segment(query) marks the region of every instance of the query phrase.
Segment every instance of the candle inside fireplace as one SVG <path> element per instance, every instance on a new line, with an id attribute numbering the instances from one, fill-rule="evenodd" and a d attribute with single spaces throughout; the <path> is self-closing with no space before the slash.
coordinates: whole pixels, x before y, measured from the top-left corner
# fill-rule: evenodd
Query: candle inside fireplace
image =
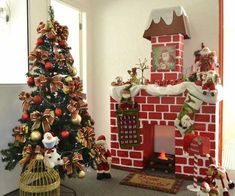
<path id="1" fill-rule="evenodd" d="M 161 151 L 159 156 L 158 157 L 159 159 L 164 160 L 168 160 L 167 156 L 166 158 L 166 153 L 163 151 Z"/>

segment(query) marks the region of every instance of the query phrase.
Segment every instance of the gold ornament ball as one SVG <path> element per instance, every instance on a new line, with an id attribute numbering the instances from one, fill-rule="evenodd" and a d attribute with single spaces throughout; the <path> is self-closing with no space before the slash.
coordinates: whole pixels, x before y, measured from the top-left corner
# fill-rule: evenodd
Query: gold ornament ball
<path id="1" fill-rule="evenodd" d="M 67 76 L 65 79 L 66 82 L 70 82 L 74 80 L 73 79 L 71 76 Z"/>
<path id="2" fill-rule="evenodd" d="M 39 141 L 40 140 L 42 136 L 40 132 L 38 131 L 33 131 L 30 136 L 31 140 L 34 141 Z"/>
<path id="3" fill-rule="evenodd" d="M 80 115 L 78 113 L 75 118 L 71 118 L 73 119 L 71 120 L 74 125 L 79 125 L 80 124 L 82 119 Z"/>
<path id="4" fill-rule="evenodd" d="M 75 67 L 71 67 L 70 72 L 71 77 L 72 76 L 76 76 L 77 74 L 77 69 Z"/>
<path id="5" fill-rule="evenodd" d="M 84 178 L 85 176 L 85 172 L 82 170 L 81 170 L 78 175 L 79 178 Z"/>
<path id="6" fill-rule="evenodd" d="M 66 94 L 68 94 L 70 90 L 68 86 L 64 85 L 63 86 L 62 91 Z"/>

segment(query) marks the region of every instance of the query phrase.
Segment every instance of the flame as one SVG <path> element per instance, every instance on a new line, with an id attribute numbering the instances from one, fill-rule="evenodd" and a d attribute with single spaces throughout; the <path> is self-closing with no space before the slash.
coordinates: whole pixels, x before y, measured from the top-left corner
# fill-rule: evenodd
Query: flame
<path id="1" fill-rule="evenodd" d="M 168 160 L 167 156 L 166 158 L 166 153 L 163 151 L 161 151 L 159 156 L 158 157 L 159 159 L 164 160 Z"/>

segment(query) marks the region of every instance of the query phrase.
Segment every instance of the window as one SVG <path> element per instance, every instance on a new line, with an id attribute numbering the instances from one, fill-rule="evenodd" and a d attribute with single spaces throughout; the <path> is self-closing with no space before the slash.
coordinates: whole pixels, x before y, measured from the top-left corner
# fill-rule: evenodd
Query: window
<path id="1" fill-rule="evenodd" d="M 62 25 L 63 25 L 67 26 L 69 30 L 68 45 L 71 49 L 70 51 L 74 59 L 74 63 L 73 66 L 77 68 L 78 73 L 78 77 L 79 75 L 83 81 L 84 90 L 85 94 L 87 91 L 86 84 L 86 52 L 85 54 L 86 48 L 86 41 L 85 43 L 86 35 L 86 14 L 75 8 L 63 2 L 56 0 L 51 0 L 51 4 L 54 10 L 55 21 L 56 20 Z M 82 27 L 83 24 L 83 29 Z"/>
<path id="2" fill-rule="evenodd" d="M 28 53 L 27 20 L 27 1 L 0 0 L 0 4 L 5 6 L 7 2 L 10 9 L 10 15 L 9 22 L 1 21 L 0 26 L 0 58 L 1 60 L 0 65 L 1 75 L 0 80 L 0 84 L 21 84 L 26 83 L 26 78 L 25 74 L 27 73 L 28 69 Z"/>

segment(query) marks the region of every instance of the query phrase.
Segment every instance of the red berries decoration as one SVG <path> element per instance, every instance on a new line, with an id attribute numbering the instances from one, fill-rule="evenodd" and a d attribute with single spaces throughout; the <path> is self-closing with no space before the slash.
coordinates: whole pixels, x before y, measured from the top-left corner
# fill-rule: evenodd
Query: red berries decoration
<path id="1" fill-rule="evenodd" d="M 25 112 L 24 112 L 21 117 L 21 118 L 23 121 L 27 121 L 29 119 L 29 115 Z"/>
<path id="2" fill-rule="evenodd" d="M 38 38 L 37 41 L 37 45 L 40 45 L 44 42 L 42 38 Z"/>
<path id="3" fill-rule="evenodd" d="M 58 108 L 56 108 L 55 111 L 55 115 L 59 117 L 60 116 L 63 114 L 62 109 Z"/>
<path id="4" fill-rule="evenodd" d="M 67 130 L 63 130 L 61 133 L 61 137 L 64 138 L 68 138 L 70 134 L 71 133 Z"/>
<path id="5" fill-rule="evenodd" d="M 51 70 L 53 68 L 53 64 L 51 62 L 47 62 L 45 65 L 45 69 L 47 70 Z"/>
<path id="6" fill-rule="evenodd" d="M 33 98 L 33 102 L 38 105 L 41 104 L 42 100 L 41 96 L 37 95 L 36 94 Z"/>
<path id="7" fill-rule="evenodd" d="M 32 77 L 28 77 L 27 82 L 28 85 L 30 86 L 34 86 L 34 78 Z"/>

